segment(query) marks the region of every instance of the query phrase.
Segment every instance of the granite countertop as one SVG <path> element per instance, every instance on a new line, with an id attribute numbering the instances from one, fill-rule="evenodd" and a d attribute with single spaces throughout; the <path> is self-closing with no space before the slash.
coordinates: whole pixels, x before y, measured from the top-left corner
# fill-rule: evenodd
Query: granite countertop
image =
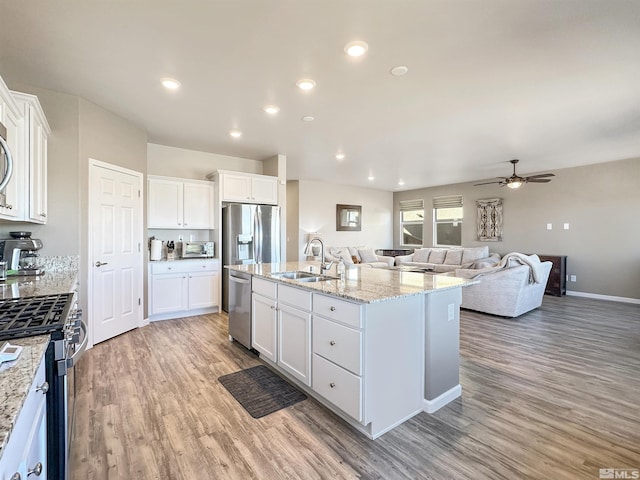
<path id="1" fill-rule="evenodd" d="M 16 298 L 58 294 L 71 292 L 76 281 L 78 272 L 76 268 L 71 270 L 51 271 L 47 271 L 43 275 L 35 276 L 10 276 L 6 280 L 0 281 L 0 300 Z"/>
<path id="2" fill-rule="evenodd" d="M 322 293 L 364 303 L 370 303 L 389 300 L 408 296 L 426 294 L 442 290 L 462 287 L 478 283 L 477 280 L 464 279 L 444 274 L 427 274 L 390 269 L 357 267 L 346 268 L 344 281 L 339 279 L 306 283 L 284 278 L 272 277 L 271 273 L 290 271 L 309 271 L 309 267 L 313 266 L 316 273 L 320 272 L 320 262 L 289 262 L 276 264 L 230 265 L 224 268 L 250 273 L 255 276 L 284 283 L 315 292 Z M 337 277 L 334 266 L 327 274 Z"/>
<path id="3" fill-rule="evenodd" d="M 10 340 L 10 344 L 24 347 L 18 359 L 12 362 L 5 362 L 0 365 L 0 459 L 28 393 L 39 365 L 50 341 L 50 335 L 41 335 L 32 337 Z M 4 345 L 5 341 L 0 341 L 0 346 Z"/>

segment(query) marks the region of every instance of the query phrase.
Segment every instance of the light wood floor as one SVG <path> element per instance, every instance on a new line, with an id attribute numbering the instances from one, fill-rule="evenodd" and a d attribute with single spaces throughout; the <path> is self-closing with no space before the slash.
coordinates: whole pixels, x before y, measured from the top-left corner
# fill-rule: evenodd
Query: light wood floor
<path id="1" fill-rule="evenodd" d="M 463 311 L 461 317 L 461 371 L 462 397 L 432 415 L 420 414 L 377 440 L 369 441 L 311 398 L 258 420 L 251 418 L 216 380 L 219 376 L 261 363 L 258 359 L 227 339 L 225 315 L 214 315 L 158 322 L 105 342 L 86 352 L 77 370 L 78 394 L 77 431 L 72 447 L 72 479 L 279 479 L 283 478 L 454 479 L 598 479 L 598 468 L 640 468 L 640 306 L 572 297 L 545 297 L 542 308 L 514 320 Z"/>

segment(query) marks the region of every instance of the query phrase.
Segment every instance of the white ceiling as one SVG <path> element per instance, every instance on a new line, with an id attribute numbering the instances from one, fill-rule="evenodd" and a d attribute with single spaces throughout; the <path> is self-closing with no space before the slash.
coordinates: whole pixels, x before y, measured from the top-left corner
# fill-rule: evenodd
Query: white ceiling
<path id="1" fill-rule="evenodd" d="M 278 153 L 287 155 L 288 178 L 324 181 L 391 190 L 401 190 L 511 175 L 510 158 L 520 158 L 519 175 L 640 156 L 640 0 L 440 0 L 329 0 L 87 1 L 0 0 L 0 74 L 9 83 L 22 83 L 81 96 L 145 128 L 152 143 L 260 160 Z M 351 59 L 342 50 L 350 40 L 365 40 L 370 49 L 364 58 Z M 173 76 L 183 82 L 179 92 L 169 93 L 159 85 L 160 77 Z M 307 76 L 318 82 L 315 91 L 301 92 L 294 83 Z M 410 70 L 403 78 L 389 75 L 390 68 L 405 64 Z M 274 118 L 261 111 L 264 104 L 277 104 L 282 111 Z M 241 129 L 243 136 L 237 141 L 227 135 L 231 128 Z M 314 115 L 315 122 L 301 122 L 303 115 Z M 334 158 L 339 150 L 347 155 L 341 162 Z"/>

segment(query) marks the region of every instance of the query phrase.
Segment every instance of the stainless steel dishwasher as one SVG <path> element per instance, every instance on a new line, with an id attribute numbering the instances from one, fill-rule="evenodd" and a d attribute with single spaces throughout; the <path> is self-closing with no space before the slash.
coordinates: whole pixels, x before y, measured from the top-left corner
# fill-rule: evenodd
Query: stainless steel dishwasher
<path id="1" fill-rule="evenodd" d="M 252 348 L 251 341 L 251 275 L 241 272 L 229 269 L 228 313 L 229 323 L 229 336 L 250 350 Z"/>

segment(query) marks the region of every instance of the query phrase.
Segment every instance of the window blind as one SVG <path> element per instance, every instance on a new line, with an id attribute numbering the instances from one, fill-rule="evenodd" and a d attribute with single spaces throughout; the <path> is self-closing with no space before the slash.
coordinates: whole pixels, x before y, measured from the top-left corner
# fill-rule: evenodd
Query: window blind
<path id="1" fill-rule="evenodd" d="M 462 195 L 455 195 L 451 196 L 433 197 L 433 208 L 454 208 L 463 206 L 463 199 Z"/>
<path id="2" fill-rule="evenodd" d="M 400 201 L 399 206 L 400 211 L 407 211 L 424 209 L 424 202 L 421 198 L 420 200 L 408 200 Z"/>

